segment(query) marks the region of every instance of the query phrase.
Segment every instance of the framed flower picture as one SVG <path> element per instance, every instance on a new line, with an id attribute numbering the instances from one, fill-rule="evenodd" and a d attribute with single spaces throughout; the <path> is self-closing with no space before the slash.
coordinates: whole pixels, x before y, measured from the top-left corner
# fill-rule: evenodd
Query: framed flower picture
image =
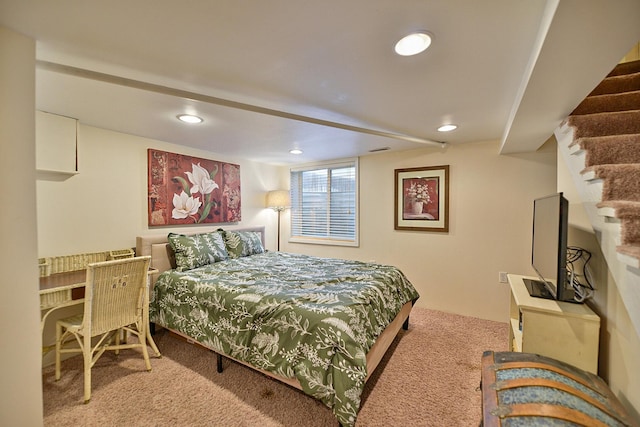
<path id="1" fill-rule="evenodd" d="M 449 165 L 400 169 L 395 169 L 395 188 L 394 217 L 396 230 L 407 230 L 441 232 L 448 232 L 449 223 L 448 219 L 449 209 Z"/>
<path id="2" fill-rule="evenodd" d="M 203 224 L 208 223 L 229 223 L 241 221 L 240 172 L 239 165 L 156 150 L 148 148 L 148 226 Z"/>

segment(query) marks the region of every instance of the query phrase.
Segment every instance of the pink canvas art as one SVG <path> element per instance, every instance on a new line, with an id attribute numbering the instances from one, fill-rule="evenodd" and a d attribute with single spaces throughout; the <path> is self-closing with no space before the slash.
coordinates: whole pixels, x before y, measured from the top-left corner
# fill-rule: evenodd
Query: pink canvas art
<path id="1" fill-rule="evenodd" d="M 240 165 L 156 150 L 148 148 L 148 226 L 203 224 L 208 223 L 229 223 L 241 221 Z"/>
<path id="2" fill-rule="evenodd" d="M 432 178 L 407 178 L 402 180 L 403 194 L 403 219 L 408 220 L 439 220 L 439 199 L 438 194 L 439 180 L 436 176 Z"/>

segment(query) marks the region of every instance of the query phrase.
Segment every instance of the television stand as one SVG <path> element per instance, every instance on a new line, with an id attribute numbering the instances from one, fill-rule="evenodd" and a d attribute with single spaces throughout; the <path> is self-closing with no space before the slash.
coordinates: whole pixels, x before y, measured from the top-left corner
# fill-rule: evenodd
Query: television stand
<path id="1" fill-rule="evenodd" d="M 551 357 L 573 365 L 581 369 L 597 374 L 600 319 L 586 304 L 573 304 L 545 298 L 531 297 L 525 281 L 537 282 L 537 277 L 525 277 L 518 275 L 508 274 L 511 293 L 509 324 L 509 351 L 514 351 L 539 354 L 547 357 Z"/>
<path id="2" fill-rule="evenodd" d="M 544 282 L 540 280 L 534 279 L 523 278 L 523 282 L 528 291 L 530 296 L 533 297 L 554 300 L 556 299 L 551 293 L 546 286 Z M 574 300 L 574 293 L 572 289 L 568 291 L 568 289 L 564 291 L 564 296 L 569 298 L 561 300 L 563 302 L 567 302 L 571 303 L 580 304 L 584 302 Z"/>
<path id="3" fill-rule="evenodd" d="M 524 283 L 530 296 L 539 298 L 550 299 L 555 299 L 553 295 L 549 291 L 543 281 L 533 279 L 523 278 Z"/>

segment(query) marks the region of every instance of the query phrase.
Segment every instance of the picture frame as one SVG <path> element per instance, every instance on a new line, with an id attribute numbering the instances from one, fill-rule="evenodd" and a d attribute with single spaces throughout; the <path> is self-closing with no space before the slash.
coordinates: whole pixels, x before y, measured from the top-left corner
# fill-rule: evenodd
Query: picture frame
<path id="1" fill-rule="evenodd" d="M 183 226 L 216 223 L 238 223 L 241 219 L 240 166 L 235 164 L 148 148 L 148 226 L 179 225 Z"/>
<path id="2" fill-rule="evenodd" d="M 435 232 L 449 232 L 449 165 L 395 169 L 394 230 L 405 230 Z"/>

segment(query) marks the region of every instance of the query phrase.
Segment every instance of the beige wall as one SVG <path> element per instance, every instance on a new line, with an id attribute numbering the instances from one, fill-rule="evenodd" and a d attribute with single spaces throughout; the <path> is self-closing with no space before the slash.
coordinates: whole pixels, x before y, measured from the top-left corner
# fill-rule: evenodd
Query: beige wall
<path id="1" fill-rule="evenodd" d="M 0 26 L 0 180 L 5 184 L 0 196 L 3 208 L 0 217 L 0 268 L 3 272 L 0 287 L 2 298 L 0 314 L 0 340 L 2 348 L 0 355 L 0 424 L 8 426 L 42 426 L 42 404 L 40 330 L 38 286 L 36 216 L 34 102 L 35 104 L 35 41 Z"/>
<path id="2" fill-rule="evenodd" d="M 295 244 L 287 242 L 289 212 L 283 216 L 283 250 L 323 256 L 339 257 L 391 264 L 400 267 L 422 295 L 417 305 L 486 319 L 504 321 L 508 318 L 509 284 L 498 283 L 498 273 L 502 271 L 520 274 L 531 274 L 530 258 L 532 202 L 534 198 L 556 192 L 556 156 L 555 145 L 549 143 L 536 153 L 504 156 L 498 155 L 499 141 L 489 141 L 448 147 L 444 149 L 427 148 L 397 153 L 383 153 L 360 158 L 360 248 Z M 394 230 L 394 169 L 437 165 L 450 165 L 450 232 L 436 233 Z"/>
<path id="3" fill-rule="evenodd" d="M 547 146 L 535 153 L 505 156 L 498 155 L 499 141 L 489 141 L 439 149 L 427 148 L 397 153 L 385 153 L 362 157 L 360 161 L 360 248 L 295 244 L 287 242 L 289 221 L 288 210 L 283 215 L 281 248 L 285 250 L 392 264 L 401 268 L 421 293 L 420 306 L 500 321 L 507 319 L 508 284 L 498 283 L 498 271 L 530 274 L 529 255 L 532 198 L 554 192 L 556 187 L 555 146 Z M 243 225 L 267 225 L 268 248 L 275 249 L 276 213 L 264 208 L 264 191 L 281 187 L 288 179 L 288 168 L 278 168 L 191 150 L 170 144 L 80 125 L 79 134 L 79 174 L 64 181 L 38 181 L 39 256 L 46 256 L 108 250 L 135 246 L 135 235 L 167 232 L 167 228 L 149 229 L 146 222 L 146 151 L 148 147 L 235 162 L 242 166 Z M 394 169 L 444 164 L 450 165 L 450 231 L 446 233 L 395 231 L 393 223 L 393 191 Z"/>
<path id="4" fill-rule="evenodd" d="M 62 181 L 38 180 L 38 252 L 41 257 L 99 251 L 135 247 L 135 237 L 144 234 L 167 234 L 167 227 L 147 227 L 147 149 L 151 148 L 239 164 L 241 172 L 242 212 L 241 225 L 257 225 L 276 226 L 276 214 L 264 207 L 264 196 L 266 191 L 278 187 L 278 171 L 275 167 L 235 158 L 230 158 L 215 154 L 215 146 L 208 152 L 194 150 L 172 144 L 106 130 L 80 124 L 78 134 L 78 162 L 79 174 Z M 275 234 L 269 233 L 268 247 L 275 248 Z"/>
<path id="5" fill-rule="evenodd" d="M 567 167 L 559 155 L 558 170 L 558 191 L 563 191 L 569 201 L 570 227 L 568 239 L 569 245 L 581 247 L 593 253 L 589 265 L 593 273 L 596 290 L 593 300 L 589 302 L 590 307 L 601 317 L 600 350 L 599 355 L 599 375 L 607 381 L 613 391 L 623 404 L 636 418 L 640 420 L 640 348 L 640 339 L 630 319 L 615 282 L 609 272 L 605 259 L 589 221 Z"/>

